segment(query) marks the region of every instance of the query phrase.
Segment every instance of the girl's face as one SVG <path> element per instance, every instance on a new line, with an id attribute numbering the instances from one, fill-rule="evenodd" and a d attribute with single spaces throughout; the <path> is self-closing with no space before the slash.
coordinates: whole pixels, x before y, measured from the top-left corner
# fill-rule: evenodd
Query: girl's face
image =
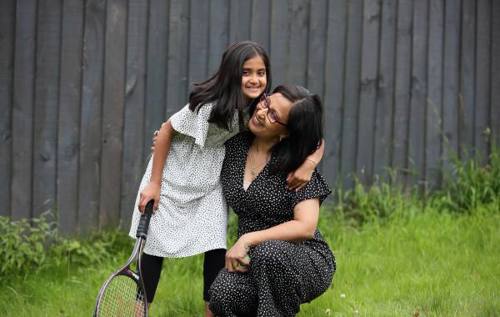
<path id="1" fill-rule="evenodd" d="M 281 136 L 285 136 L 287 133 L 286 125 L 288 121 L 289 113 L 293 105 L 293 103 L 279 93 L 273 93 L 268 99 L 266 104 L 266 100 L 263 98 L 257 106 L 248 124 L 250 130 L 255 136 L 271 139 L 277 139 Z"/>
<path id="2" fill-rule="evenodd" d="M 263 59 L 258 55 L 254 57 L 247 60 L 243 65 L 242 76 L 241 89 L 243 94 L 248 101 L 252 100 L 258 97 L 265 91 L 267 83 L 267 77 L 266 68 Z"/>

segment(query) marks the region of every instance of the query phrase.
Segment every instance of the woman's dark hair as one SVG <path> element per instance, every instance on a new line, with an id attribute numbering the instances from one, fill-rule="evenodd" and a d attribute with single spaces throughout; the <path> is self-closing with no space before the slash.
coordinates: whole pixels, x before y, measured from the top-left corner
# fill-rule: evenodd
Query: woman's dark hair
<path id="1" fill-rule="evenodd" d="M 287 99 L 293 103 L 293 105 L 289 113 L 288 121 L 287 125 L 288 135 L 273 147 L 272 151 L 276 159 L 271 167 L 272 173 L 282 172 L 288 173 L 297 169 L 305 160 L 309 155 L 316 151 L 323 137 L 323 107 L 320 98 L 303 87 L 295 85 L 282 85 L 274 88 L 273 93 L 280 93 Z"/>
<path id="2" fill-rule="evenodd" d="M 241 90 L 243 64 L 248 60 L 257 56 L 261 56 L 266 68 L 267 84 L 264 92 L 270 91 L 271 79 L 271 74 L 269 58 L 266 52 L 259 44 L 249 41 L 243 41 L 231 45 L 223 54 L 219 68 L 215 74 L 205 81 L 195 84 L 189 96 L 190 110 L 194 111 L 204 104 L 212 102 L 215 103 L 208 121 L 215 124 L 220 127 L 229 130 L 236 111 L 238 111 L 241 125 L 243 110 L 247 106 L 247 102 Z"/>

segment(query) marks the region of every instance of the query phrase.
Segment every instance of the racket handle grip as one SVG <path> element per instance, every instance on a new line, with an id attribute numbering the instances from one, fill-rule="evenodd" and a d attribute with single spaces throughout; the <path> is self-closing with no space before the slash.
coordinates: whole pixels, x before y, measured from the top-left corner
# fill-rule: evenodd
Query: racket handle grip
<path id="1" fill-rule="evenodd" d="M 147 204 L 144 212 L 141 216 L 137 229 L 136 237 L 138 238 L 142 238 L 146 239 L 150 221 L 152 215 L 154 203 L 154 200 L 150 200 Z"/>

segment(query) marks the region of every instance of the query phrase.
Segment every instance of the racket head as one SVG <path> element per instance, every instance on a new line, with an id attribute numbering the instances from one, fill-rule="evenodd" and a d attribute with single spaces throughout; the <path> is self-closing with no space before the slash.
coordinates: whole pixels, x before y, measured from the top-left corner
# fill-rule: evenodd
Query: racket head
<path id="1" fill-rule="evenodd" d="M 139 276 L 128 268 L 124 268 L 121 272 L 113 274 L 103 285 L 99 293 L 95 310 L 94 316 L 98 317 L 119 316 L 124 316 L 143 317 L 147 316 L 147 303 L 143 286 L 139 279 Z"/>

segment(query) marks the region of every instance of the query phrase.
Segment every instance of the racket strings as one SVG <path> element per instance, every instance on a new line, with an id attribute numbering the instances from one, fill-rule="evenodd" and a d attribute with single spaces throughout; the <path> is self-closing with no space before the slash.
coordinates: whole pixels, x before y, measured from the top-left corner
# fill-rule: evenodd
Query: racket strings
<path id="1" fill-rule="evenodd" d="M 114 277 L 108 285 L 102 296 L 98 310 L 98 316 L 129 317 L 127 316 L 141 317 L 145 316 L 145 308 L 144 295 L 134 280 L 126 276 L 121 275 Z"/>

